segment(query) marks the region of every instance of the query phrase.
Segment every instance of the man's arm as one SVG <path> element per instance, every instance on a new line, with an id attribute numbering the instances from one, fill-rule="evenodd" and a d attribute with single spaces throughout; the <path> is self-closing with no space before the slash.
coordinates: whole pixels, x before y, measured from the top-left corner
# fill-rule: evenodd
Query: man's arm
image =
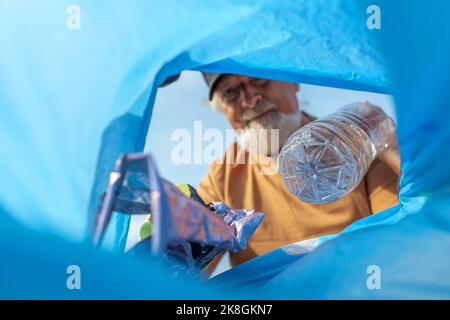
<path id="1" fill-rule="evenodd" d="M 399 175 L 394 171 L 396 167 L 391 168 L 392 164 L 390 165 L 378 157 L 372 164 L 366 176 L 366 184 L 370 207 L 372 214 L 377 213 L 398 204 L 398 181 Z"/>
<path id="2" fill-rule="evenodd" d="M 389 147 L 380 154 L 378 158 L 383 162 L 392 170 L 399 176 L 401 175 L 401 167 L 400 154 L 396 136 L 395 134 L 392 134 L 389 143 Z"/>

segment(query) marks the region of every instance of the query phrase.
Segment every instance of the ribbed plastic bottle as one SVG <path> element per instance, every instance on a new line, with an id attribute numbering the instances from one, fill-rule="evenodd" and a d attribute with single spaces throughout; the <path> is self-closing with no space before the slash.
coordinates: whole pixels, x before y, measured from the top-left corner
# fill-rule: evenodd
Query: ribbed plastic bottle
<path id="1" fill-rule="evenodd" d="M 346 105 L 333 114 L 320 118 L 304 126 L 291 135 L 284 145 L 278 157 L 278 169 L 288 190 L 304 202 L 320 204 L 330 203 L 342 198 L 355 189 L 365 175 L 373 160 L 388 147 L 395 133 L 395 123 L 381 108 L 365 102 Z"/>

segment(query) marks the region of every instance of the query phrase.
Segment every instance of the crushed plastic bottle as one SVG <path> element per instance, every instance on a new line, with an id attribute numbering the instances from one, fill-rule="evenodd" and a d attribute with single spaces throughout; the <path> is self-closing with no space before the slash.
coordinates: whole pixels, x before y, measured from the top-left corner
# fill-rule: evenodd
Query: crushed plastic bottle
<path id="1" fill-rule="evenodd" d="M 333 114 L 318 119 L 304 126 L 291 135 L 284 145 L 278 157 L 278 167 L 283 180 L 288 190 L 304 202 L 320 204 L 333 202 L 342 198 L 352 191 L 362 180 L 374 159 L 389 146 L 395 136 L 395 122 L 379 107 L 371 105 L 367 102 L 346 105 Z"/>

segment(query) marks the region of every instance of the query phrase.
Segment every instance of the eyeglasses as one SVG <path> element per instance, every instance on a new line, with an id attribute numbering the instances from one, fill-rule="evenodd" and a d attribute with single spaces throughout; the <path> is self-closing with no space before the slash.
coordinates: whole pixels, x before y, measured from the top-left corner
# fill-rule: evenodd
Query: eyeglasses
<path id="1" fill-rule="evenodd" d="M 226 85 L 217 92 L 222 100 L 226 103 L 231 104 L 238 102 L 243 97 L 244 91 L 244 85 L 242 82 L 237 84 L 232 84 Z M 250 86 L 257 90 L 260 90 L 270 82 L 270 80 L 262 78 L 251 78 L 249 82 Z"/>

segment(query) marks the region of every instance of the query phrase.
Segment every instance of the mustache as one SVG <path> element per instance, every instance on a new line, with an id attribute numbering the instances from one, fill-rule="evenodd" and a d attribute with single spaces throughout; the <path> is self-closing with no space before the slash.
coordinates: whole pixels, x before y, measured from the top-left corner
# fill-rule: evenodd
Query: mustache
<path id="1" fill-rule="evenodd" d="M 263 101 L 258 102 L 258 103 L 254 108 L 250 109 L 246 108 L 247 109 L 244 109 L 239 118 L 239 121 L 244 124 L 246 124 L 256 118 L 262 115 L 267 112 L 272 111 L 276 111 L 277 109 L 275 104 L 263 100 Z"/>
<path id="2" fill-rule="evenodd" d="M 239 132 L 240 139 L 239 140 L 240 145 L 252 153 L 258 153 L 267 156 L 276 156 L 289 137 L 297 130 L 300 128 L 302 113 L 298 111 L 294 113 L 283 113 L 278 111 L 269 114 L 260 121 L 253 121 L 245 128 Z"/>

